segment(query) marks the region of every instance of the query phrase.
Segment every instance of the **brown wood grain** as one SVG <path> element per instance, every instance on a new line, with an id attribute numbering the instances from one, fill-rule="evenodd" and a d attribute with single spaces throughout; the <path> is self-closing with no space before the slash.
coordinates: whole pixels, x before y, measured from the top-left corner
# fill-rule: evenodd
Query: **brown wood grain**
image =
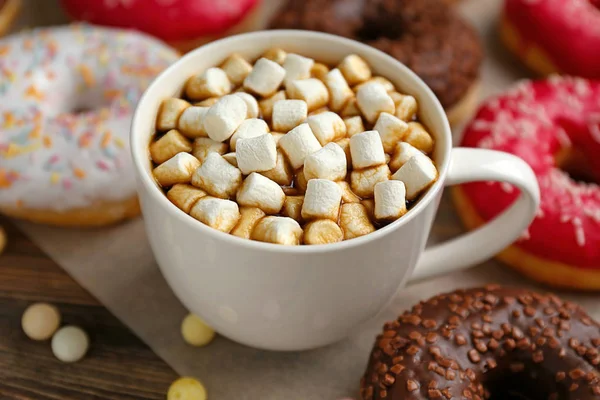
<path id="1" fill-rule="evenodd" d="M 0 224 L 7 232 L 8 244 L 0 259 L 0 399 L 164 399 L 169 385 L 178 375 L 107 310 L 103 307 L 29 240 L 4 218 L 0 217 Z M 21 329 L 20 322 L 22 313 L 29 304 L 37 301 L 51 302 L 59 308 L 63 317 L 63 324 L 73 324 L 81 326 L 90 336 L 91 344 L 89 353 L 81 362 L 66 365 L 53 357 L 49 342 L 35 342 L 27 338 Z"/>

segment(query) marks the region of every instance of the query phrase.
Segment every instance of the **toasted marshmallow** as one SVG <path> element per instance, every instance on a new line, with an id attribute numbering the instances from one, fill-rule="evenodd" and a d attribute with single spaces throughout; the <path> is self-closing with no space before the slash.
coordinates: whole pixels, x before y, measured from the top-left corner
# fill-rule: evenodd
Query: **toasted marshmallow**
<path id="1" fill-rule="evenodd" d="M 208 98 L 199 102 L 194 103 L 195 106 L 205 107 L 209 107 L 215 104 L 220 98 L 221 97 L 212 97 Z"/>
<path id="2" fill-rule="evenodd" d="M 404 142 L 397 143 L 397 145 L 393 156 L 389 163 L 389 166 L 392 172 L 395 172 L 407 162 L 412 157 L 423 153 L 408 143 Z"/>
<path id="3" fill-rule="evenodd" d="M 176 184 L 171 187 L 167 193 L 167 198 L 175 205 L 180 209 L 187 213 L 189 213 L 193 205 L 201 198 L 207 196 L 207 193 L 200 189 L 188 184 Z"/>
<path id="4" fill-rule="evenodd" d="M 251 72 L 245 79 L 243 84 L 244 88 L 263 97 L 268 97 L 273 95 L 278 90 L 282 83 L 286 74 L 286 70 L 277 63 L 262 57 L 255 64 Z"/>
<path id="5" fill-rule="evenodd" d="M 227 199 L 233 197 L 240 186 L 242 182 L 242 175 L 239 169 L 233 166 L 228 162 L 218 153 L 211 152 L 199 168 L 195 172 L 192 178 L 192 185 L 196 186 L 205 191 L 212 196 Z"/>
<path id="6" fill-rule="evenodd" d="M 323 146 L 331 142 L 344 138 L 346 135 L 346 126 L 340 116 L 333 112 L 328 111 L 308 117 L 307 121 L 313 133 L 321 145 Z"/>
<path id="7" fill-rule="evenodd" d="M 192 152 L 192 146 L 188 139 L 179 133 L 177 130 L 173 129 L 168 132 L 155 142 L 151 144 L 149 148 L 151 157 L 155 163 L 160 164 L 166 161 L 175 155 L 181 152 Z"/>
<path id="8" fill-rule="evenodd" d="M 362 117 L 358 116 L 353 116 L 355 117 L 350 117 L 343 120 L 346 126 L 346 130 L 348 138 L 349 137 L 351 137 L 359 133 L 365 132 L 365 128 L 362 119 Z"/>
<path id="9" fill-rule="evenodd" d="M 206 132 L 210 138 L 216 141 L 222 142 L 230 138 L 235 131 L 246 118 L 247 112 L 247 107 L 245 102 L 238 95 L 228 95 L 221 98 L 219 101 L 209 108 L 204 117 L 203 124 Z"/>
<path id="10" fill-rule="evenodd" d="M 236 153 L 235 152 L 231 152 L 223 155 L 223 158 L 233 166 L 237 168 L 238 166 L 237 162 Z"/>
<path id="11" fill-rule="evenodd" d="M 204 162 L 209 153 L 215 152 L 222 155 L 228 152 L 228 145 L 225 143 L 218 142 L 211 139 L 207 137 L 201 137 L 194 140 L 192 153 L 200 162 Z"/>
<path id="12" fill-rule="evenodd" d="M 291 82 L 295 80 L 301 79 L 305 79 L 310 78 L 312 68 L 314 64 L 314 60 L 309 58 L 298 55 L 299 54 L 289 53 L 285 59 L 283 66 L 286 72 L 284 82 L 286 86 Z"/>
<path id="13" fill-rule="evenodd" d="M 208 69 L 202 73 L 193 76 L 186 82 L 185 89 L 186 97 L 194 101 L 199 101 L 211 97 L 219 97 L 230 93 L 233 88 L 231 83 L 225 71 L 219 68 L 214 67 Z"/>
<path id="14" fill-rule="evenodd" d="M 359 110 L 356 97 L 350 97 L 341 111 L 340 115 L 344 118 L 347 118 L 357 116 L 361 116 L 361 111 Z"/>
<path id="15" fill-rule="evenodd" d="M 374 199 L 365 199 L 360 202 L 364 207 L 370 220 L 374 220 L 375 219 L 374 215 L 375 205 Z"/>
<path id="16" fill-rule="evenodd" d="M 279 48 L 274 48 L 267 50 L 262 56 L 262 57 L 275 62 L 281 65 L 284 63 L 287 56 L 287 54 L 283 49 Z"/>
<path id="17" fill-rule="evenodd" d="M 275 140 L 275 141 L 278 147 L 279 145 L 279 140 L 285 135 L 284 133 L 276 132 L 271 132 L 271 134 Z"/>
<path id="18" fill-rule="evenodd" d="M 323 82 L 315 78 L 310 78 L 306 79 L 289 81 L 286 87 L 288 96 L 292 99 L 304 100 L 308 106 L 308 110 L 313 111 L 328 104 L 329 98 L 329 92 Z"/>
<path id="19" fill-rule="evenodd" d="M 306 156 L 320 149 L 321 145 L 315 136 L 307 123 L 303 123 L 292 130 L 279 140 L 279 147 L 283 150 L 294 170 L 301 168 L 304 164 Z"/>
<path id="20" fill-rule="evenodd" d="M 304 200 L 304 196 L 296 195 L 291 196 L 286 196 L 283 207 L 281 212 L 283 216 L 289 217 L 295 220 L 300 223 L 303 222 L 302 215 L 301 217 L 301 212 Z"/>
<path id="21" fill-rule="evenodd" d="M 283 206 L 285 195 L 283 191 L 279 185 L 273 181 L 257 173 L 253 172 L 245 179 L 237 195 L 237 201 L 241 206 L 258 207 L 267 214 L 277 214 Z"/>
<path id="22" fill-rule="evenodd" d="M 207 196 L 198 200 L 190 211 L 190 215 L 206 225 L 223 232 L 228 233 L 233 229 L 240 219 L 240 214 L 238 205 L 235 202 L 228 200 Z"/>
<path id="23" fill-rule="evenodd" d="M 395 110 L 394 102 L 382 85 L 376 82 L 372 82 L 361 86 L 356 95 L 358 107 L 368 122 L 374 123 L 382 112 L 393 114 Z"/>
<path id="24" fill-rule="evenodd" d="M 186 108 L 180 116 L 177 124 L 179 132 L 190 139 L 194 139 L 198 137 L 208 137 L 204 129 L 203 120 L 209 107 L 197 106 L 192 106 L 187 108 Z"/>
<path id="25" fill-rule="evenodd" d="M 243 92 L 237 92 L 233 95 L 240 97 L 246 103 L 247 109 L 247 113 L 246 118 L 257 118 L 259 114 L 259 108 L 257 100 L 251 95 L 247 93 Z"/>
<path id="26" fill-rule="evenodd" d="M 302 100 L 281 100 L 274 103 L 272 114 L 272 126 L 275 131 L 288 132 L 305 121 L 307 117 L 308 110 L 306 102 Z"/>
<path id="27" fill-rule="evenodd" d="M 342 205 L 340 216 L 340 225 L 343 231 L 345 240 L 347 240 L 366 235 L 375 231 L 375 229 L 370 220 L 366 208 L 361 203 L 347 203 Z"/>
<path id="28" fill-rule="evenodd" d="M 370 83 L 378 83 L 382 85 L 385 89 L 390 94 L 396 90 L 393 84 L 387 79 L 383 77 L 379 76 L 376 76 L 362 83 L 357 85 L 353 88 L 354 92 L 356 92 L 364 85 Z"/>
<path id="29" fill-rule="evenodd" d="M 380 135 L 377 131 L 372 130 L 357 134 L 350 138 L 350 146 L 352 161 L 352 165 L 354 169 L 361 169 L 380 165 L 386 162 L 384 150 Z"/>
<path id="30" fill-rule="evenodd" d="M 408 125 L 408 131 L 405 136 L 403 140 L 418 149 L 427 154 L 432 153 L 434 145 L 434 141 L 431 135 L 427 131 L 423 125 L 417 122 L 409 122 Z"/>
<path id="31" fill-rule="evenodd" d="M 259 221 L 266 215 L 260 208 L 252 207 L 240 207 L 240 218 L 237 224 L 231 232 L 232 235 L 237 236 L 243 238 L 250 239 L 252 232 L 256 226 Z"/>
<path id="32" fill-rule="evenodd" d="M 310 73 L 311 71 L 311 77 L 324 81 L 329 71 L 329 67 L 326 65 L 321 63 L 315 62 L 312 67 Z"/>
<path id="33" fill-rule="evenodd" d="M 351 172 L 351 187 L 353 192 L 362 198 L 372 198 L 374 194 L 374 187 L 377 183 L 388 180 L 390 179 L 391 175 L 389 168 L 386 164 L 381 165 L 361 170 L 356 170 Z"/>
<path id="34" fill-rule="evenodd" d="M 260 136 L 242 139 L 238 140 L 236 147 L 236 155 L 238 167 L 245 176 L 253 172 L 267 171 L 276 167 L 277 157 L 277 148 L 275 140 L 268 132 Z"/>
<path id="35" fill-rule="evenodd" d="M 350 88 L 344 77 L 339 69 L 336 68 L 327 73 L 324 79 L 325 84 L 330 93 L 329 106 L 333 111 L 339 112 L 347 104 L 350 99 L 354 97 L 354 93 Z"/>
<path id="36" fill-rule="evenodd" d="M 317 151 L 310 154 L 306 157 L 303 171 L 307 180 L 316 179 L 325 179 L 333 181 L 336 181 L 345 179 L 347 171 L 346 156 L 343 149 L 337 143 L 329 143 Z"/>
<path id="37" fill-rule="evenodd" d="M 230 147 L 232 151 L 236 151 L 236 144 L 239 139 L 245 139 L 260 136 L 266 133 L 269 133 L 269 127 L 265 121 L 261 119 L 253 118 L 251 119 L 247 119 L 241 123 L 232 136 L 230 140 Z"/>
<path id="38" fill-rule="evenodd" d="M 389 164 L 391 160 L 391 156 L 387 153 L 385 155 L 386 160 L 386 164 Z"/>
<path id="39" fill-rule="evenodd" d="M 392 179 L 402 181 L 406 187 L 406 197 L 408 201 L 413 200 L 422 192 L 433 184 L 436 180 L 438 176 L 437 170 L 433 162 L 429 157 L 422 153 L 421 153 L 410 158 L 392 177 Z"/>
<path id="40" fill-rule="evenodd" d="M 346 162 L 348 170 L 349 169 L 351 169 L 352 163 L 351 153 L 350 148 L 350 139 L 348 138 L 344 138 L 334 142 L 337 144 L 343 149 L 346 157 Z"/>
<path id="41" fill-rule="evenodd" d="M 320 220 L 316 220 L 309 223 L 304 227 L 304 236 L 303 238 L 304 244 L 311 245 L 334 243 L 339 242 L 343 240 L 344 234 L 339 226 L 334 222 L 328 219 L 322 219 Z"/>
<path id="42" fill-rule="evenodd" d="M 234 53 L 227 58 L 224 62 L 221 67 L 226 74 L 229 79 L 229 81 L 235 85 L 240 85 L 249 74 L 252 70 L 252 65 L 240 55 L 236 53 Z"/>
<path id="43" fill-rule="evenodd" d="M 303 234 L 303 231 L 300 225 L 293 219 L 286 217 L 267 216 L 261 219 L 253 230 L 251 239 L 264 242 L 285 245 L 299 245 Z"/>
<path id="44" fill-rule="evenodd" d="M 383 146 L 385 152 L 391 154 L 407 132 L 408 128 L 408 124 L 391 114 L 382 111 L 373 129 L 379 133 Z"/>
<path id="45" fill-rule="evenodd" d="M 400 94 L 396 92 L 393 92 L 389 94 L 393 99 L 396 107 L 395 114 L 396 117 L 406 122 L 409 122 L 413 120 L 418 111 L 418 104 L 416 100 L 413 96 L 405 95 Z"/>
<path id="46" fill-rule="evenodd" d="M 158 183 L 163 187 L 168 187 L 178 183 L 189 183 L 195 170 L 200 166 L 200 161 L 189 153 L 182 152 L 177 154 L 165 162 L 156 167 L 153 171 L 153 174 Z"/>
<path id="47" fill-rule="evenodd" d="M 273 111 L 274 104 L 281 100 L 285 100 L 287 98 L 284 90 L 276 92 L 273 96 L 264 99 L 259 101 L 259 106 L 262 117 L 266 120 L 271 120 Z"/>
<path id="48" fill-rule="evenodd" d="M 278 184 L 282 186 L 288 186 L 292 184 L 293 178 L 293 171 L 289 163 L 285 157 L 281 149 L 277 149 L 277 158 L 276 165 L 273 169 L 266 171 L 260 172 L 260 174 L 272 180 Z"/>
<path id="49" fill-rule="evenodd" d="M 371 70 L 369 66 L 362 58 L 357 55 L 352 54 L 345 57 L 339 65 L 338 67 L 342 73 L 347 82 L 351 86 L 364 82 L 371 78 L 372 74 Z"/>
<path id="50" fill-rule="evenodd" d="M 342 196 L 342 192 L 340 188 L 335 182 L 323 179 L 313 179 L 308 182 L 301 214 L 303 219 L 307 220 L 316 219 L 330 219 L 337 222 Z"/>
<path id="51" fill-rule="evenodd" d="M 380 221 L 392 221 L 397 219 L 404 215 L 407 211 L 406 204 L 406 189 L 403 182 L 394 180 L 390 180 L 375 184 L 374 195 L 375 206 L 374 213 L 375 218 Z"/>
<path id="52" fill-rule="evenodd" d="M 308 181 L 304 173 L 304 169 L 303 168 L 299 170 L 298 170 L 294 178 L 294 187 L 299 193 L 303 194 L 306 192 Z"/>
<path id="53" fill-rule="evenodd" d="M 348 182 L 344 181 L 340 181 L 336 182 L 342 191 L 342 202 L 345 203 L 360 203 L 361 200 L 358 196 L 352 192 L 351 188 Z"/>
<path id="54" fill-rule="evenodd" d="M 176 98 L 169 98 L 162 101 L 158 114 L 156 124 L 156 129 L 159 131 L 166 131 L 177 128 L 177 124 L 180 116 L 190 105 L 187 101 Z"/>

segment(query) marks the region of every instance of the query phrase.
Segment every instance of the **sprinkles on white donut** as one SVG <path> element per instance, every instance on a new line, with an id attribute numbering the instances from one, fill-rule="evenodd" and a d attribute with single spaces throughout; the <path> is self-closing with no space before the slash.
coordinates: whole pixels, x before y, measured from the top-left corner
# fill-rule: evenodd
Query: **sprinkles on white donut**
<path id="1" fill-rule="evenodd" d="M 156 39 L 131 31 L 93 27 L 88 25 L 74 25 L 29 31 L 10 36 L 0 41 L 0 166 L 0 211 L 6 214 L 38 222 L 60 225 L 106 225 L 137 215 L 139 211 L 135 194 L 135 182 L 129 154 L 129 126 L 138 99 L 154 77 L 178 58 L 178 53 Z"/>

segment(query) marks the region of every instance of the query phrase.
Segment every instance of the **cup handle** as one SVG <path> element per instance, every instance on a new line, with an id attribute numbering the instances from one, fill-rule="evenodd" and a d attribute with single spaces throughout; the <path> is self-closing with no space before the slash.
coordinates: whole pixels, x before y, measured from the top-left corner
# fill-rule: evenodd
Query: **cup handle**
<path id="1" fill-rule="evenodd" d="M 446 186 L 476 181 L 497 181 L 510 183 L 519 188 L 521 193 L 518 199 L 508 209 L 491 221 L 479 228 L 447 242 L 429 248 L 424 251 L 410 280 L 415 281 L 431 277 L 436 275 L 466 268 L 486 260 L 502 250 L 516 239 L 529 225 L 535 216 L 540 200 L 540 195 L 536 177 L 528 164 L 516 156 L 499 151 L 469 148 L 455 148 L 452 152 L 448 175 L 445 182 Z"/>

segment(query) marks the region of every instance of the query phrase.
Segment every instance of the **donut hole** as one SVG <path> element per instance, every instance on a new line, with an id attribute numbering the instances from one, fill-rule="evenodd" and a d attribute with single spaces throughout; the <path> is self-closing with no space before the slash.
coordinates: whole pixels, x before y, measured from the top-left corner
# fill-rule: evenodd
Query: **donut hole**
<path id="1" fill-rule="evenodd" d="M 578 183 L 585 184 L 596 184 L 600 181 L 594 176 L 589 162 L 584 152 L 576 147 L 568 147 L 560 150 L 555 156 L 555 163 L 557 168 L 568 174 L 571 179 Z"/>
<path id="2" fill-rule="evenodd" d="M 499 363 L 499 367 L 484 374 L 483 378 L 483 382 L 486 389 L 490 394 L 489 400 L 548 400 L 554 394 L 559 394 L 558 398 L 563 399 L 567 392 L 565 388 L 559 387 L 554 379 L 554 375 L 545 370 L 540 365 L 529 362 L 524 363 L 516 362 L 511 363 Z M 520 367 L 523 366 L 523 371 L 517 372 L 513 372 L 515 367 Z"/>

